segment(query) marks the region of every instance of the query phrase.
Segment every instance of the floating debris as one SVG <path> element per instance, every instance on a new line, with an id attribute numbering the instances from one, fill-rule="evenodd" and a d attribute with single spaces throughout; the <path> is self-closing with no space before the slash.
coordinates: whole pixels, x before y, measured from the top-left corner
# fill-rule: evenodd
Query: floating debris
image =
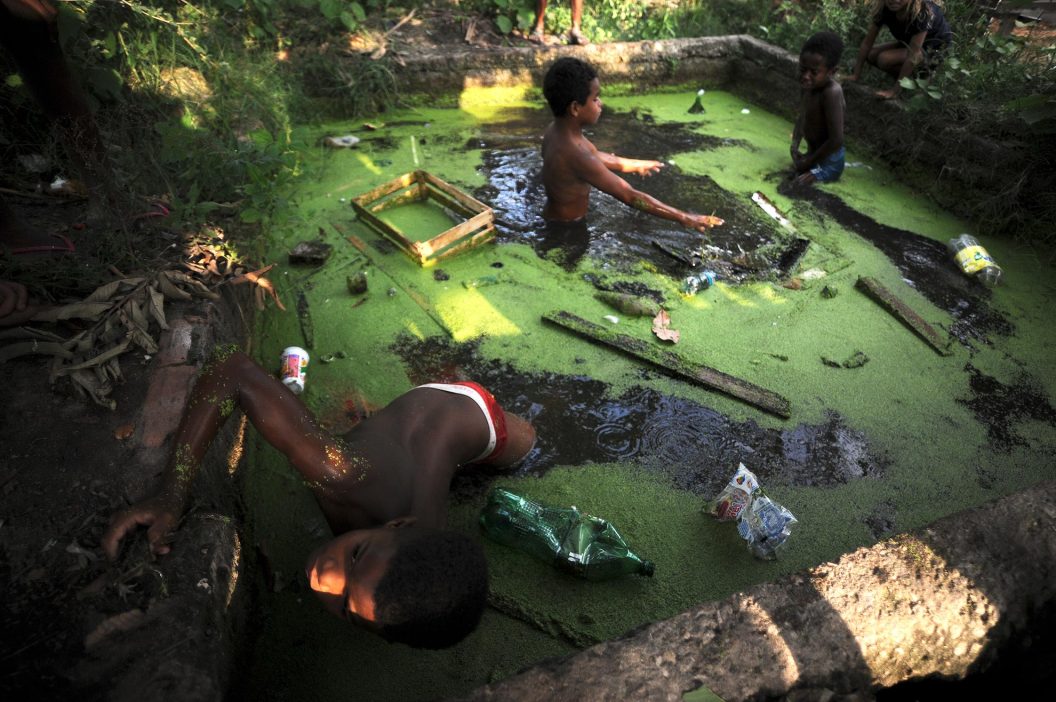
<path id="1" fill-rule="evenodd" d="M 661 341 L 669 341 L 673 343 L 678 343 L 680 339 L 680 331 L 670 328 L 671 321 L 669 316 L 666 311 L 661 309 L 656 315 L 653 320 L 652 331 Z"/>
<path id="2" fill-rule="evenodd" d="M 329 148 L 350 148 L 355 146 L 361 141 L 358 137 L 351 135 L 345 135 L 341 136 L 328 136 L 323 139 L 323 145 Z"/>
<path id="3" fill-rule="evenodd" d="M 660 309 L 658 304 L 653 300 L 624 293 L 609 291 L 600 291 L 594 294 L 596 299 L 628 315 L 635 316 L 655 316 Z"/>
<path id="4" fill-rule="evenodd" d="M 350 293 L 354 295 L 360 295 L 367 292 L 368 288 L 368 284 L 367 277 L 364 271 L 360 271 L 355 274 L 347 277 L 345 282 Z"/>
<path id="5" fill-rule="evenodd" d="M 786 218 L 772 201 L 761 192 L 757 191 L 751 195 L 752 200 L 772 218 L 778 222 L 782 226 L 791 231 L 795 229 L 791 222 Z"/>
<path id="6" fill-rule="evenodd" d="M 944 338 L 916 312 L 889 290 L 873 278 L 867 277 L 858 277 L 856 287 L 879 304 L 883 308 L 898 319 L 932 347 L 939 354 L 945 356 L 951 355 L 950 338 Z"/>
<path id="7" fill-rule="evenodd" d="M 328 259 L 332 252 L 333 248 L 330 244 L 314 240 L 299 242 L 288 254 L 289 263 L 293 264 L 322 265 Z"/>
<path id="8" fill-rule="evenodd" d="M 695 100 L 688 111 L 691 114 L 699 114 L 705 112 L 705 109 L 702 104 L 702 98 L 705 93 L 705 89 L 701 89 L 697 92 Z"/>

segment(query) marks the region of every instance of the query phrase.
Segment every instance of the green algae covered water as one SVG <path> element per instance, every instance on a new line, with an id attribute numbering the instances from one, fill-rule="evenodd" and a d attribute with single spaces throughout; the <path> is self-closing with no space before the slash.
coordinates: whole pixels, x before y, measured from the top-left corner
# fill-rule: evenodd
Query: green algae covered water
<path id="1" fill-rule="evenodd" d="M 539 138 L 550 117 L 520 90 L 480 90 L 463 94 L 459 109 L 425 109 L 371 119 L 389 125 L 368 133 L 355 121 L 299 131 L 308 158 L 297 221 L 270 232 L 274 279 L 290 311 L 268 310 L 260 319 L 256 356 L 274 367 L 284 346 L 305 344 L 294 302 L 302 295 L 315 333 L 304 399 L 333 431 L 344 431 L 364 399 L 380 406 L 419 383 L 471 377 L 489 387 L 507 409 L 532 419 L 540 441 L 524 465 L 508 475 L 467 471 L 454 481 L 449 525 L 479 537 L 477 520 L 490 487 L 502 487 L 547 504 L 570 505 L 613 522 L 640 555 L 656 563 L 655 577 L 586 583 L 482 538 L 491 571 L 491 604 L 478 631 L 452 650 L 424 652 L 386 643 L 322 613 L 302 576 L 304 557 L 329 531 L 295 472 L 269 446 L 254 446 L 247 495 L 254 540 L 272 575 L 240 695 L 248 699 L 310 699 L 353 695 L 370 700 L 419 700 L 455 696 L 545 658 L 566 653 L 791 572 L 836 558 L 852 549 L 1053 477 L 1056 430 L 1052 269 L 1028 248 L 987 237 L 986 222 L 961 222 L 902 185 L 890 170 L 848 144 L 848 167 L 839 183 L 800 191 L 787 186 L 790 123 L 718 90 L 705 94 L 705 114 L 688 114 L 696 91 L 605 98 L 605 114 L 588 135 L 601 150 L 666 162 L 663 173 L 631 184 L 681 208 L 723 216 L 728 225 L 705 236 L 653 219 L 595 192 L 585 227 L 551 230 L 540 220 Z M 496 208 L 497 241 L 423 269 L 356 219 L 347 200 L 419 166 Z M 544 314 L 562 309 L 617 330 L 656 346 L 649 317 L 630 318 L 593 297 L 600 290 L 630 293 L 663 304 L 682 339 L 670 351 L 780 394 L 789 400 L 792 417 L 783 420 L 736 399 L 678 379 L 541 321 Z M 731 476 L 739 461 L 751 468 L 769 494 L 800 520 L 778 562 L 755 560 L 730 524 L 715 523 L 700 510 Z M 942 357 L 854 286 L 859 275 L 875 278 L 951 339 L 951 355 Z M 945 241 L 963 231 L 976 234 L 1006 272 L 1002 286 L 990 291 L 961 275 L 945 252 Z M 451 225 L 448 213 L 423 203 L 387 216 L 412 240 L 427 239 Z M 713 287 L 688 298 L 678 291 L 688 266 L 668 252 L 697 252 L 720 277 Z M 336 250 L 321 272 L 287 265 L 286 251 L 321 234 Z M 311 146 L 323 135 L 351 132 L 364 138 L 356 149 L 328 152 Z M 794 229 L 780 226 L 751 200 L 760 191 L 784 213 Z M 344 279 L 362 268 L 369 282 L 366 296 L 351 296 Z M 348 241 L 349 234 L 367 243 L 366 258 Z M 486 287 L 462 284 L 491 276 Z"/>

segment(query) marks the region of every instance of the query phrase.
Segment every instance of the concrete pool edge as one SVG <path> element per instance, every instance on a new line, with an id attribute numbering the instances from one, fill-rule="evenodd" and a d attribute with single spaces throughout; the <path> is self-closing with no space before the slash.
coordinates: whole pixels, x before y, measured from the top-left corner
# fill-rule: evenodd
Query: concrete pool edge
<path id="1" fill-rule="evenodd" d="M 1031 642 L 1032 621 L 1038 613 L 1050 612 L 1056 597 L 1056 480 L 939 520 L 926 527 L 894 537 L 816 567 L 695 608 L 565 658 L 543 662 L 501 682 L 485 686 L 460 699 L 470 701 L 645 699 L 675 701 L 704 685 L 724 700 L 769 699 L 808 689 L 872 696 L 876 690 L 929 676 L 955 680 L 987 672 L 1010 646 L 1021 646 L 1020 636 Z M 1018 650 L 1026 665 L 1043 661 L 1044 652 L 1032 654 Z"/>

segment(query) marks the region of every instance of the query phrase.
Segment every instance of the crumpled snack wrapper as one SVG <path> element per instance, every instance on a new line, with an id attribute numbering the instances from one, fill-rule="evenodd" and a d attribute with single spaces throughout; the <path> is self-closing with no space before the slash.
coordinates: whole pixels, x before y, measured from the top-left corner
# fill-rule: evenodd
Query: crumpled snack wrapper
<path id="1" fill-rule="evenodd" d="M 776 559 L 779 551 L 791 535 L 791 526 L 798 521 L 789 510 L 767 496 L 759 485 L 758 478 L 741 463 L 733 477 L 718 496 L 707 504 L 705 510 L 721 521 L 737 520 L 738 531 L 747 543 L 749 551 L 759 558 L 767 560 Z"/>

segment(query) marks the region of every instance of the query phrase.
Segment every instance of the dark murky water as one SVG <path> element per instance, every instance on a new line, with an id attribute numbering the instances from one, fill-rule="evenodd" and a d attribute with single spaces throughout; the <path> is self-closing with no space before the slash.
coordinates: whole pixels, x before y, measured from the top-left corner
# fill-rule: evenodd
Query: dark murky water
<path id="1" fill-rule="evenodd" d="M 886 255 L 896 265 L 906 283 L 916 289 L 935 305 L 947 311 L 955 320 L 949 331 L 963 344 L 970 347 L 971 340 L 987 343 L 987 337 L 992 334 L 1010 337 L 1015 331 L 1013 324 L 988 304 L 992 293 L 979 282 L 964 275 L 955 265 L 944 244 L 911 232 L 881 224 L 846 205 L 840 198 L 813 187 L 795 187 L 786 181 L 778 190 L 787 196 L 808 201 L 846 228 L 868 240 Z"/>
<path id="2" fill-rule="evenodd" d="M 1003 384 L 993 377 L 984 374 L 969 363 L 964 367 L 969 376 L 970 397 L 957 400 L 972 409 L 978 421 L 987 427 L 988 440 L 993 447 L 1007 451 L 1018 445 L 1028 445 L 1027 441 L 1016 431 L 1016 425 L 1026 420 L 1042 421 L 1056 427 L 1056 412 L 1045 393 L 1036 382 L 1024 374 L 1012 385 Z"/>
<path id="3" fill-rule="evenodd" d="M 535 449 L 516 471 L 517 475 L 540 475 L 553 465 L 577 465 L 601 462 L 633 461 L 644 469 L 666 476 L 675 486 L 709 498 L 718 492 L 733 474 L 738 462 L 744 462 L 764 484 L 831 486 L 864 477 L 880 477 L 888 463 L 885 457 L 878 455 L 862 433 L 847 427 L 840 416 L 832 412 L 821 425 L 802 424 L 784 430 L 759 427 L 754 421 L 737 422 L 704 405 L 639 386 L 615 398 L 609 396 L 609 385 L 585 376 L 519 373 L 504 363 L 479 358 L 474 344 L 457 345 L 438 338 L 421 341 L 406 337 L 396 343 L 393 350 L 403 358 L 413 383 L 472 379 L 488 387 L 507 410 L 532 420 L 539 438 Z M 492 476 L 469 470 L 452 485 L 455 496 L 475 495 L 486 489 Z"/>
<path id="4" fill-rule="evenodd" d="M 542 256 L 556 256 L 570 270 L 585 255 L 619 266 L 647 261 L 662 271 L 680 277 L 688 267 L 662 251 L 653 241 L 677 252 L 700 249 L 705 237 L 667 221 L 636 211 L 604 193 L 592 192 L 590 214 L 581 225 L 547 226 L 540 214 L 546 201 L 541 172 L 540 136 L 551 119 L 544 110 L 525 110 L 520 115 L 511 110 L 506 122 L 488 127 L 493 131 L 471 140 L 469 146 L 484 147 L 484 171 L 489 182 L 474 194 L 495 208 L 499 240 L 527 242 Z M 742 198 L 725 191 L 709 178 L 685 175 L 669 164 L 660 174 L 647 178 L 631 175 L 624 176 L 634 187 L 680 209 L 720 215 L 727 223 L 707 234 L 706 264 L 727 279 L 757 278 L 771 273 L 739 265 L 733 261 L 742 252 L 773 248 L 775 261 L 789 239 Z M 596 128 L 585 133 L 600 150 L 635 158 L 650 158 L 667 162 L 677 153 L 727 146 L 732 141 L 698 134 L 680 124 L 654 124 L 646 114 L 606 112 Z"/>

